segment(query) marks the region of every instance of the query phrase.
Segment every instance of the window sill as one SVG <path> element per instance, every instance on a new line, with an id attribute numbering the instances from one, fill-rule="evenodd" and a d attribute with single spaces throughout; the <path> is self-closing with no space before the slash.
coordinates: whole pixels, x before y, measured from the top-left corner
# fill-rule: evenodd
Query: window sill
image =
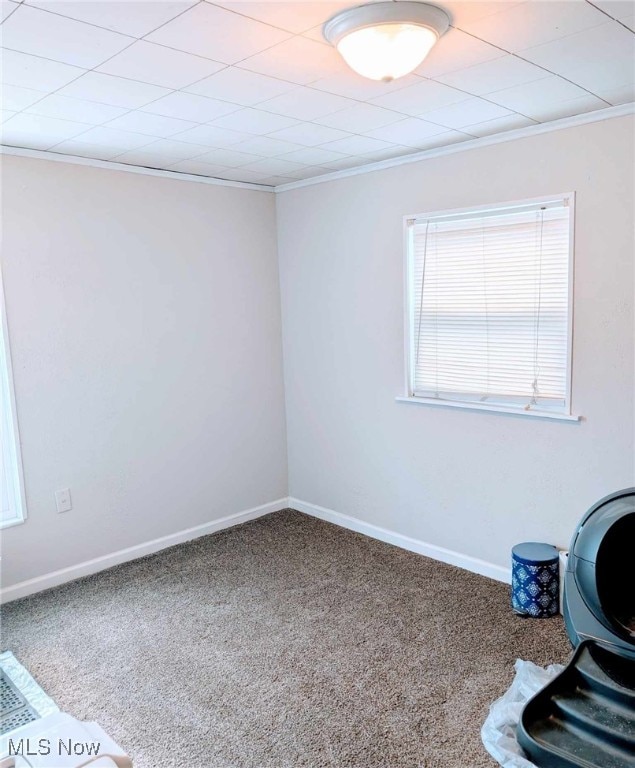
<path id="1" fill-rule="evenodd" d="M 20 525 L 26 522 L 26 516 L 18 519 L 15 518 L 4 521 L 0 521 L 0 530 L 15 526 Z"/>
<path id="2" fill-rule="evenodd" d="M 548 411 L 532 410 L 526 410 L 514 407 L 508 407 L 500 405 L 492 405 L 462 402 L 410 396 L 397 396 L 395 401 L 400 402 L 439 407 L 444 407 L 478 411 L 487 411 L 492 412 L 532 418 L 540 418 L 554 420 L 574 422 L 579 422 L 581 418 L 580 416 Z"/>

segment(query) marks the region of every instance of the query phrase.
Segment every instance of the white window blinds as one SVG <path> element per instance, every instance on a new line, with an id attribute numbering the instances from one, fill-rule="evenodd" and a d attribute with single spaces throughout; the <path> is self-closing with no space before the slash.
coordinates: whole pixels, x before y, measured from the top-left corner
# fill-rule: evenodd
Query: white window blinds
<path id="1" fill-rule="evenodd" d="M 543 202 L 508 206 L 486 211 L 419 217 L 408 221 L 410 328 L 410 392 L 411 396 L 568 413 L 570 329 L 570 206 L 568 197 Z"/>

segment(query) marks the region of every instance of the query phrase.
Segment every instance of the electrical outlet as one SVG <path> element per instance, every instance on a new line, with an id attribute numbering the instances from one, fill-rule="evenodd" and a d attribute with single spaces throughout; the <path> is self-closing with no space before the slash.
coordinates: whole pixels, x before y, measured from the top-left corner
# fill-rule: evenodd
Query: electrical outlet
<path id="1" fill-rule="evenodd" d="M 69 511 L 72 509 L 72 505 L 70 489 L 66 488 L 55 492 L 55 497 L 57 509 L 57 513 L 61 513 Z"/>

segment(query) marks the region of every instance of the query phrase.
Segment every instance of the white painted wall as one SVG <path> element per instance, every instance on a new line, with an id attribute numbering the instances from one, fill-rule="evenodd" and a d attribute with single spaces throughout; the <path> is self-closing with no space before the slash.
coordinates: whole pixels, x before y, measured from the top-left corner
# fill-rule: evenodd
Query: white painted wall
<path id="1" fill-rule="evenodd" d="M 402 534 L 505 567 L 512 544 L 524 540 L 545 540 L 566 547 L 577 520 L 602 495 L 635 483 L 634 355 L 633 118 L 627 116 L 281 193 L 277 199 L 287 414 L 290 496 Z M 402 216 L 413 213 L 502 202 L 570 191 L 577 192 L 573 390 L 573 409 L 584 417 L 580 424 L 394 402 L 404 389 Z"/>
<path id="2" fill-rule="evenodd" d="M 2 259 L 21 434 L 29 520 L 3 532 L 3 588 L 290 496 L 307 502 L 303 509 L 329 518 L 329 509 L 358 520 L 341 522 L 370 532 L 373 525 L 410 538 L 412 548 L 420 541 L 506 567 L 513 542 L 537 538 L 565 546 L 580 515 L 602 495 L 635 482 L 635 383 L 633 118 L 627 116 L 282 193 L 277 196 L 278 251 L 283 318 L 288 448 L 286 439 L 274 196 L 265 193 L 8 156 L 2 157 Z M 584 417 L 579 424 L 396 403 L 395 396 L 403 393 L 403 292 L 402 215 L 566 192 L 577 192 L 573 408 Z M 70 486 L 75 509 L 58 516 L 53 492 Z"/>
<path id="3" fill-rule="evenodd" d="M 2 157 L 2 260 L 28 507 L 27 523 L 3 531 L 3 583 L 5 587 L 287 496 L 285 424 L 274 198 L 270 193 L 210 185 L 6 156 Z M 53 493 L 70 486 L 74 509 L 57 515 Z"/>

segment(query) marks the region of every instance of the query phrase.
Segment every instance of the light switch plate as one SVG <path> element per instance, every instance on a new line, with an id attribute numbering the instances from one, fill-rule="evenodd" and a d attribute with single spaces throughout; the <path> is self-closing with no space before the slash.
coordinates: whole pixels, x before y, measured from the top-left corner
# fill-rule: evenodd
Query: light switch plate
<path id="1" fill-rule="evenodd" d="M 55 492 L 55 497 L 57 509 L 57 512 L 60 513 L 66 512 L 72 510 L 72 505 L 70 489 L 66 488 Z"/>

